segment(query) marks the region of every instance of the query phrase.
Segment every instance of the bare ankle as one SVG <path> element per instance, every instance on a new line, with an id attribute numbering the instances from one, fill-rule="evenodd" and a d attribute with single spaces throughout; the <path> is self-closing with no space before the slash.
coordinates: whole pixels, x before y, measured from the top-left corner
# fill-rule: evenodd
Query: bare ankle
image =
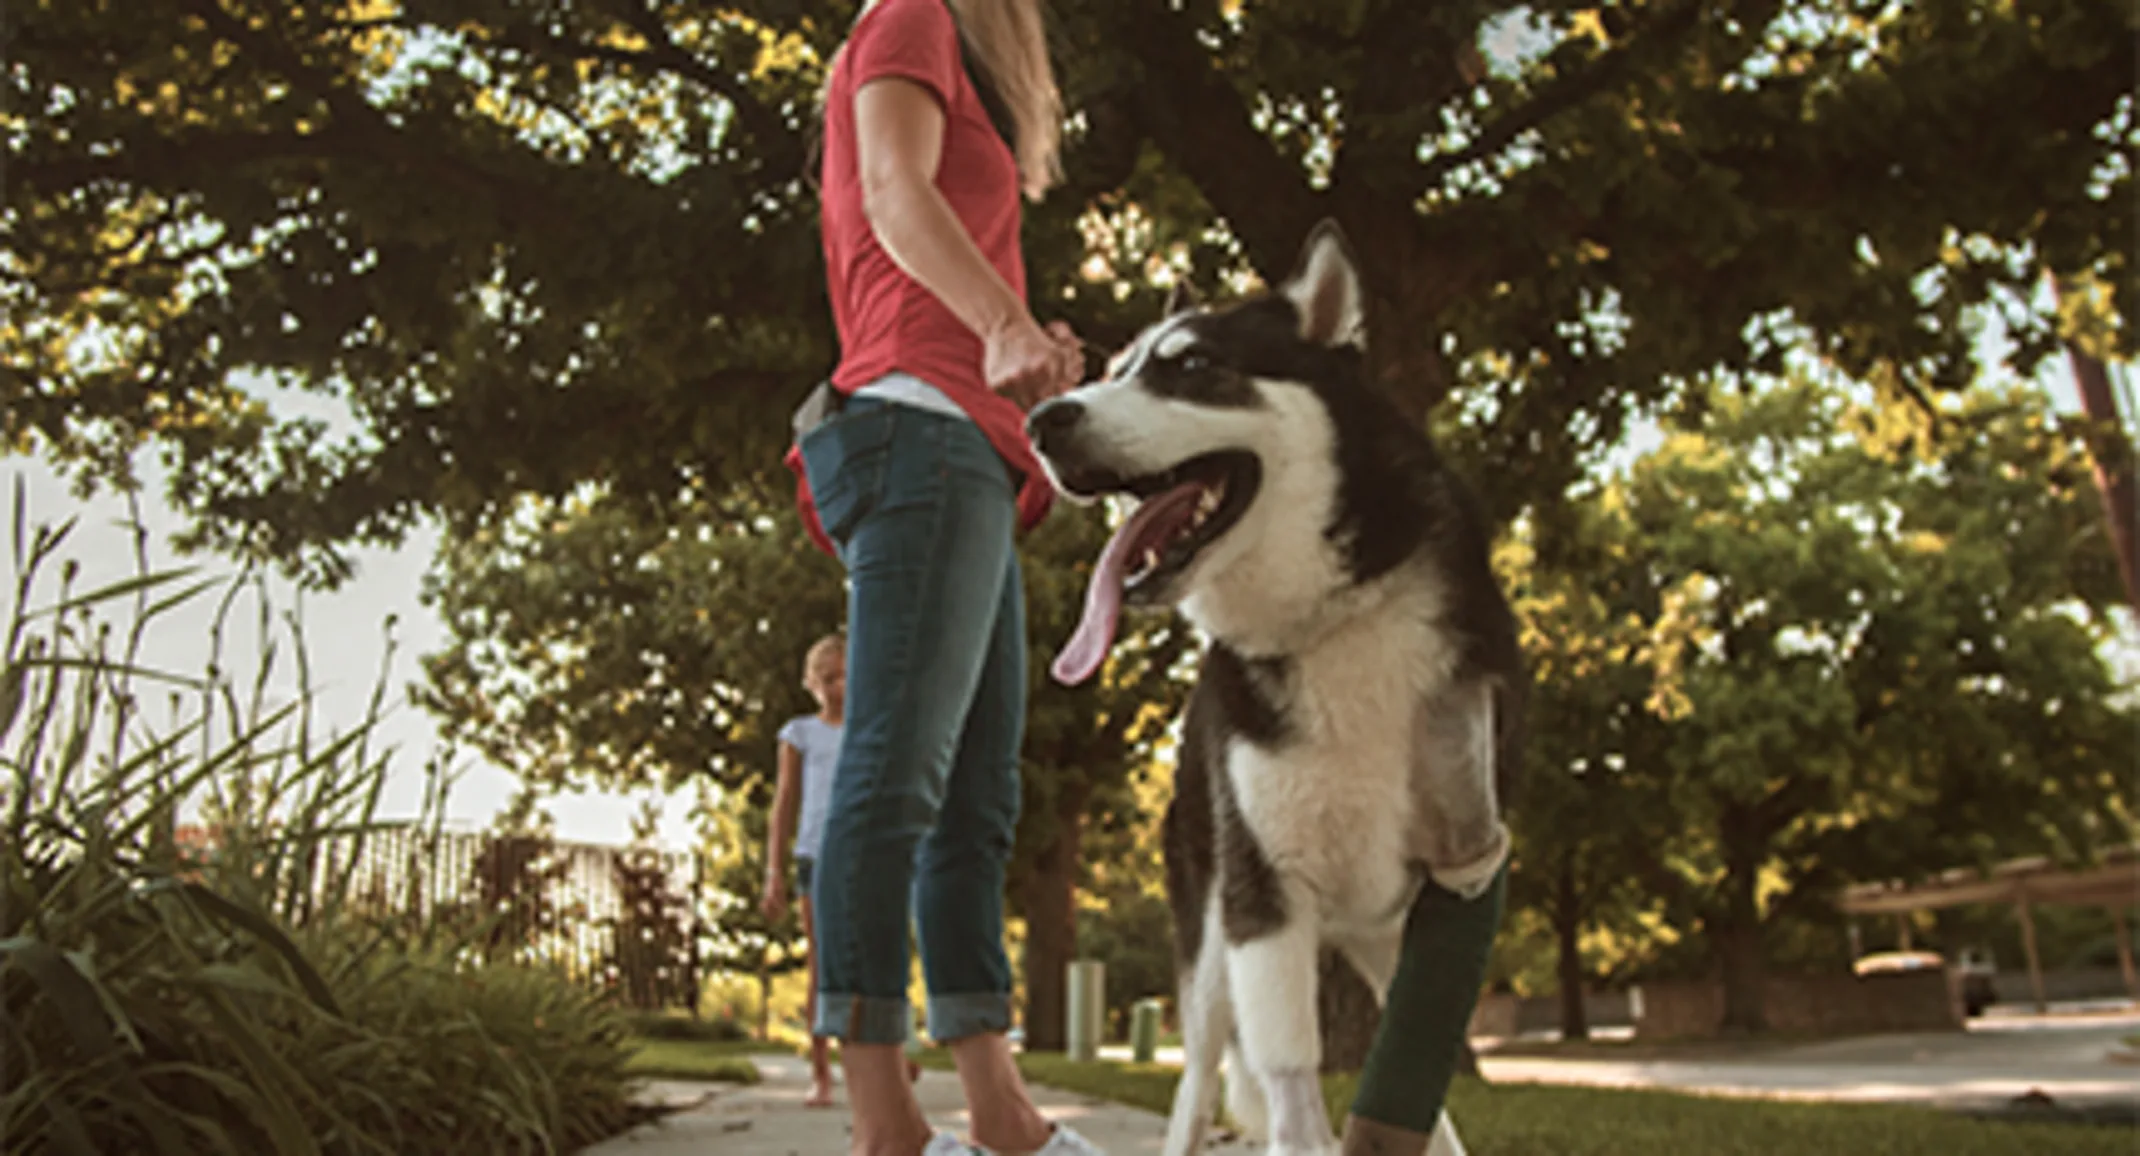
<path id="1" fill-rule="evenodd" d="M 1055 1126 L 1043 1116 L 1019 1088 L 1017 1095 L 988 1102 L 982 1107 L 969 1097 L 973 1141 L 992 1152 L 1009 1154 L 1037 1151 L 1048 1143 Z"/>
<path id="2" fill-rule="evenodd" d="M 1006 1038 L 1001 1033 L 984 1033 L 950 1041 L 950 1047 L 970 1112 L 973 1141 L 994 1152 L 1012 1153 L 1033 1151 L 1045 1146 L 1054 1128 L 1032 1103 Z"/>
<path id="3" fill-rule="evenodd" d="M 925 1150 L 933 1134 L 925 1124 L 917 1131 L 909 1127 L 873 1127 L 866 1125 L 857 1117 L 852 1134 L 850 1151 L 853 1156 L 917 1156 Z"/>
<path id="4" fill-rule="evenodd" d="M 857 1156 L 915 1156 L 926 1147 L 932 1132 L 918 1105 L 903 1070 L 901 1049 L 894 1045 L 845 1045 L 842 1053 L 847 1075 L 848 1097 L 854 1123 L 850 1151 Z"/>

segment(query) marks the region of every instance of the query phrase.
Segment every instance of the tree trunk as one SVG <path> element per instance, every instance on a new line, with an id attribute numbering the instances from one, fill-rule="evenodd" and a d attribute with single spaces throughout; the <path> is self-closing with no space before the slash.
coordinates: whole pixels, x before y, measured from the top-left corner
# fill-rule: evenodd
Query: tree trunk
<path id="1" fill-rule="evenodd" d="M 1083 811 L 1087 792 L 1080 786 L 1058 795 L 1053 838 L 1035 857 L 1025 885 L 1024 908 L 1026 918 L 1025 971 L 1026 1001 L 1024 1018 L 1025 1046 L 1028 1051 L 1064 1051 L 1067 1041 L 1067 965 L 1075 956 L 1077 946 L 1075 900 Z"/>
<path id="2" fill-rule="evenodd" d="M 1449 395 L 1452 374 L 1439 346 L 1441 328 L 1427 321 L 1440 313 L 1444 302 L 1431 286 L 1407 284 L 1391 295 L 1370 294 L 1366 321 L 1368 327 L 1367 368 L 1371 380 L 1379 383 L 1407 421 L 1423 429 L 1432 411 Z M 1406 245 L 1407 256 L 1378 259 L 1376 254 L 1361 254 L 1361 260 L 1376 267 L 1369 274 L 1380 273 L 1405 281 L 1416 280 L 1424 267 L 1435 268 L 1435 263 L 1411 258 L 1412 246 Z"/>
<path id="3" fill-rule="evenodd" d="M 1340 954 L 1325 951 L 1320 964 L 1318 1010 L 1323 1056 L 1321 1068 L 1324 1072 L 1353 1072 L 1363 1068 L 1379 1027 L 1381 1013 L 1370 986 Z M 1476 1053 L 1467 1037 L 1461 1044 L 1455 1070 L 1459 1075 L 1481 1077 Z"/>
<path id="4" fill-rule="evenodd" d="M 1762 857 L 1756 822 L 1749 808 L 1731 807 L 1724 812 L 1722 826 L 1726 863 L 1725 908 L 1717 923 L 1715 943 L 1723 991 L 1723 1009 L 1720 1027 L 1727 1034 L 1752 1034 L 1768 1030 L 1765 1009 L 1765 955 L 1760 913 L 1756 893 L 1758 870 Z"/>
<path id="5" fill-rule="evenodd" d="M 2140 502 L 2136 502 L 2132 465 L 2133 453 L 2120 419 L 2119 408 L 2104 364 L 2086 351 L 2078 342 L 2069 339 L 2064 343 L 2073 368 L 2080 405 L 2092 428 L 2086 438 L 2100 498 L 2105 510 L 2112 547 L 2129 602 L 2135 611 L 2140 613 Z M 2056 278 L 2052 279 L 2054 293 L 2061 290 Z"/>
<path id="6" fill-rule="evenodd" d="M 1357 1071 L 1363 1067 L 1379 1024 L 1380 1010 L 1370 986 L 1342 956 L 1333 951 L 1325 951 L 1321 957 L 1318 1005 L 1323 1055 L 1322 1070 L 1326 1072 Z"/>
<path id="7" fill-rule="evenodd" d="M 1374 992 L 1345 959 L 1333 950 L 1323 952 L 1323 971 L 1316 995 L 1316 1010 L 1323 1025 L 1323 1070 L 1327 1073 L 1355 1073 L 1367 1064 L 1367 1050 L 1374 1046 L 1374 1031 L 1382 1021 L 1382 1009 L 1374 1001 Z"/>
<path id="8" fill-rule="evenodd" d="M 1561 1009 L 1561 1032 L 1563 1040 L 1581 1040 L 1589 1038 L 1585 995 L 1585 974 L 1579 942 L 1582 920 L 1573 856 L 1561 860 L 1554 905 L 1553 919 L 1558 945 L 1558 981 Z"/>
<path id="9" fill-rule="evenodd" d="M 1733 1035 L 1761 1033 L 1767 1029 L 1764 994 L 1765 970 L 1759 927 L 1732 922 L 1724 927 L 1718 947 L 1724 1001 L 1721 1026 L 1725 1034 Z"/>

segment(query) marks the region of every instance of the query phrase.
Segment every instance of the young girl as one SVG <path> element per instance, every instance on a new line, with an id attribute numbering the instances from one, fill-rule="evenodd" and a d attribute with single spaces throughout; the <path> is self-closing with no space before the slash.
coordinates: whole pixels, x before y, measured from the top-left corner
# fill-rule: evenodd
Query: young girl
<path id="1" fill-rule="evenodd" d="M 784 919 L 787 907 L 786 836 L 793 827 L 798 910 L 808 954 L 809 984 L 805 1015 L 812 1025 L 811 1047 L 812 1087 L 805 1105 L 819 1107 L 833 1104 L 827 1038 L 816 1031 L 817 952 L 812 939 L 811 887 L 844 723 L 845 691 L 845 636 L 835 633 L 815 642 L 805 656 L 803 684 L 819 704 L 818 713 L 791 718 L 778 733 L 778 779 L 768 835 L 767 869 L 761 906 L 769 921 Z"/>

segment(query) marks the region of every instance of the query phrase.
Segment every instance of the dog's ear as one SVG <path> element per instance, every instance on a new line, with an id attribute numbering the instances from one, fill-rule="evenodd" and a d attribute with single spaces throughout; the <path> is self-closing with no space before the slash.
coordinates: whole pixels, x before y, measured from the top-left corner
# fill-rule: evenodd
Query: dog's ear
<path id="1" fill-rule="evenodd" d="M 1364 295 L 1352 251 L 1336 221 L 1325 218 L 1310 231 L 1295 269 L 1279 289 L 1295 306 L 1300 318 L 1300 331 L 1302 339 L 1318 345 L 1364 344 Z"/>
<path id="2" fill-rule="evenodd" d="M 1163 308 L 1162 317 L 1170 317 L 1199 308 L 1203 302 L 1202 296 L 1188 278 L 1178 278 L 1173 282 Z"/>

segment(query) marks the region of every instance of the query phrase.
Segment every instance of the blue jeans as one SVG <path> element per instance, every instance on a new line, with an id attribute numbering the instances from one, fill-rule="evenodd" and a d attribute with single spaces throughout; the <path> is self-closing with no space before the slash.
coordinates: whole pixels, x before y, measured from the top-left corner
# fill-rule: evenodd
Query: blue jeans
<path id="1" fill-rule="evenodd" d="M 803 437 L 800 451 L 819 517 L 850 575 L 846 722 L 812 890 L 819 961 L 817 1033 L 857 1043 L 901 1044 L 909 1037 L 909 926 L 918 928 L 931 1038 L 942 1041 L 1009 1028 L 1011 976 L 1003 945 L 1003 891 L 1020 803 L 1019 755 L 1026 693 L 1023 586 L 1014 548 L 1015 502 L 1011 472 L 977 427 L 966 420 L 871 398 L 853 398 L 841 413 Z"/>

